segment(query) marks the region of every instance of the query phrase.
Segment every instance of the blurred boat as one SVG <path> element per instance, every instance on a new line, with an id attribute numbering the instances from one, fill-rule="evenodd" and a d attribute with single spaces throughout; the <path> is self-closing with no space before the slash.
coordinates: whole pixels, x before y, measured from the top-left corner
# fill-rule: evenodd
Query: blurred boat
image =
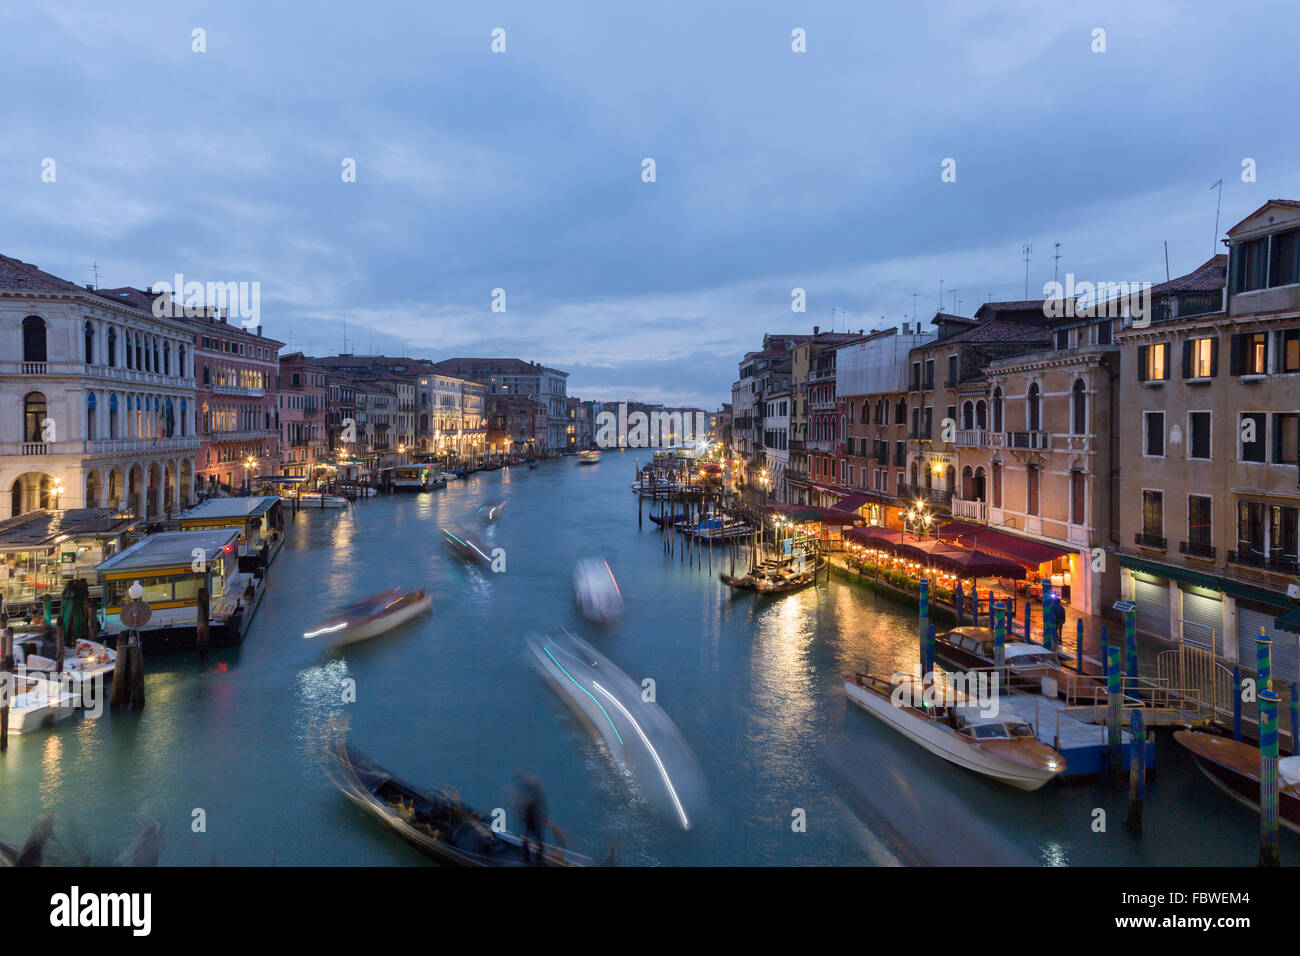
<path id="1" fill-rule="evenodd" d="M 491 550 L 485 544 L 475 537 L 460 530 L 442 529 L 443 543 L 454 555 L 467 562 L 487 566 L 491 564 Z"/>
<path id="2" fill-rule="evenodd" d="M 540 670 L 575 712 L 600 735 L 613 761 L 632 775 L 644 793 L 653 798 L 654 805 L 689 830 L 705 804 L 707 796 L 703 775 L 687 743 L 674 723 L 656 702 L 645 700 L 642 687 L 589 644 L 562 627 L 549 635 L 526 637 L 526 644 Z"/>
<path id="3" fill-rule="evenodd" d="M 1173 737 L 1190 754 L 1200 770 L 1210 781 L 1238 802 L 1259 813 L 1261 759 L 1258 745 L 1222 736 L 1196 731 L 1178 730 Z M 1282 825 L 1295 832 L 1300 832 L 1300 756 L 1286 756 L 1278 759 L 1278 783 L 1279 787 L 1278 818 Z"/>
<path id="4" fill-rule="evenodd" d="M 591 465 L 598 464 L 600 460 L 600 452 L 595 450 L 581 451 L 577 455 L 578 463 L 582 465 Z"/>
<path id="5" fill-rule="evenodd" d="M 623 615 L 624 605 L 616 580 L 607 562 L 593 559 L 582 559 L 576 565 L 573 577 L 576 605 L 581 616 L 592 623 L 608 626 L 616 622 Z"/>
<path id="6" fill-rule="evenodd" d="M 404 840 L 434 860 L 453 866 L 593 866 L 592 858 L 556 845 L 546 844 L 540 857 L 528 848 L 522 838 L 507 831 L 495 831 L 490 819 L 446 792 L 421 790 L 393 775 L 348 742 L 345 735 L 336 733 L 326 740 L 325 773 L 348 799 L 397 833 Z"/>
<path id="7" fill-rule="evenodd" d="M 495 501 L 491 501 L 485 502 L 479 507 L 477 512 L 481 520 L 488 522 L 496 521 L 505 510 L 507 502 L 505 500 Z"/>
<path id="8" fill-rule="evenodd" d="M 932 753 L 959 766 L 1021 790 L 1037 790 L 1066 770 L 1065 760 L 1056 750 L 1038 740 L 1029 724 L 1014 718 L 983 716 L 973 702 L 959 699 L 951 703 L 926 704 L 935 689 L 904 673 L 890 678 L 855 672 L 844 684 L 849 699 L 877 718 Z M 937 699 L 942 702 L 945 696 L 941 690 Z"/>
<path id="9" fill-rule="evenodd" d="M 431 597 L 420 589 L 405 591 L 393 588 L 358 601 L 346 607 L 303 635 L 307 639 L 321 638 L 332 647 L 344 646 L 372 638 L 388 631 L 431 609 Z"/>

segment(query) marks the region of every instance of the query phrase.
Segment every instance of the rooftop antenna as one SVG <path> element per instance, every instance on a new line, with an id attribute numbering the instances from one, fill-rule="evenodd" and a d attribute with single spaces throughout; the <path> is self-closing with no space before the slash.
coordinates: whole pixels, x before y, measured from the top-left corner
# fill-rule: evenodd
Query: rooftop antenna
<path id="1" fill-rule="evenodd" d="M 100 273 L 101 271 L 96 262 L 92 263 L 93 284 L 96 289 L 99 287 L 100 281 Z M 1216 234 L 1217 232 L 1217 222 L 1216 224 Z"/>
<path id="2" fill-rule="evenodd" d="M 1055 252 L 1053 257 L 1054 261 L 1054 285 L 1059 284 L 1059 265 L 1061 242 L 1057 241 L 1054 246 Z"/>
<path id="3" fill-rule="evenodd" d="M 1221 206 L 1222 186 L 1223 180 L 1219 179 L 1216 183 L 1211 185 L 1210 189 L 1218 189 L 1218 200 L 1216 204 L 1216 220 L 1214 238 L 1212 244 L 1212 256 L 1217 254 L 1220 210 Z"/>
<path id="4" fill-rule="evenodd" d="M 914 290 L 913 294 L 914 304 L 912 316 L 913 320 L 917 320 L 917 302 L 918 294 Z"/>
<path id="5" fill-rule="evenodd" d="M 1167 240 L 1164 241 L 1164 246 L 1166 269 L 1166 281 L 1170 281 L 1170 271 L 1168 253 Z"/>
<path id="6" fill-rule="evenodd" d="M 1026 266 L 1025 289 L 1025 299 L 1028 300 L 1029 292 L 1029 268 L 1032 252 L 1032 244 L 1027 243 L 1022 246 L 1022 253 L 1024 256 Z"/>

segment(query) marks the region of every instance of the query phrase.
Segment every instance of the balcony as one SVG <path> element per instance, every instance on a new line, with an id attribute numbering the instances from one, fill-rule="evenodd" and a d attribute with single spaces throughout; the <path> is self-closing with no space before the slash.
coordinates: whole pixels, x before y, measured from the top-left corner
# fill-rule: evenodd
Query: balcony
<path id="1" fill-rule="evenodd" d="M 1156 535 L 1144 533 L 1137 533 L 1135 536 L 1135 544 L 1140 547 L 1148 548 L 1163 551 L 1167 549 L 1167 542 L 1165 538 Z"/>
<path id="2" fill-rule="evenodd" d="M 987 523 L 988 507 L 987 501 L 969 500 L 954 498 L 951 504 L 953 517 L 969 519 Z"/>
<path id="3" fill-rule="evenodd" d="M 1216 548 L 1212 545 L 1203 542 L 1185 541 L 1181 541 L 1179 548 L 1180 553 L 1192 557 L 1214 560 L 1216 557 Z"/>
<path id="4" fill-rule="evenodd" d="M 1300 575 L 1300 564 L 1296 557 L 1276 554 L 1264 554 L 1253 549 L 1228 551 L 1227 556 L 1228 562 L 1294 576 Z"/>
<path id="5" fill-rule="evenodd" d="M 988 444 L 988 432 L 984 429 L 957 429 L 955 436 L 955 445 L 963 447 L 986 447 Z"/>
<path id="6" fill-rule="evenodd" d="M 210 387 L 214 395 L 233 396 L 237 397 L 260 398 L 264 397 L 265 393 L 262 388 L 257 388 L 227 385 L 212 385 Z"/>
<path id="7" fill-rule="evenodd" d="M 897 497 L 902 500 L 909 502 L 920 500 L 927 504 L 950 509 L 954 499 L 953 493 L 933 488 L 928 489 L 921 487 L 904 484 L 898 484 Z"/>
<path id="8" fill-rule="evenodd" d="M 1013 449 L 1030 450 L 1051 450 L 1051 434 L 1043 431 L 1023 431 L 1019 432 L 1006 432 L 1006 446 Z"/>
<path id="9" fill-rule="evenodd" d="M 47 374 L 47 363 L 43 362 L 23 362 L 21 365 L 21 375 L 43 375 Z"/>
<path id="10" fill-rule="evenodd" d="M 89 377 L 130 384 L 176 387 L 194 387 L 193 378 L 125 368 L 78 362 L 34 362 L 0 361 L 0 375 Z"/>
<path id="11" fill-rule="evenodd" d="M 144 452 L 152 453 L 196 450 L 201 440 L 196 436 L 168 438 L 104 439 L 53 442 L 49 443 L 18 442 L 0 443 L 0 456 L 91 455 Z"/>

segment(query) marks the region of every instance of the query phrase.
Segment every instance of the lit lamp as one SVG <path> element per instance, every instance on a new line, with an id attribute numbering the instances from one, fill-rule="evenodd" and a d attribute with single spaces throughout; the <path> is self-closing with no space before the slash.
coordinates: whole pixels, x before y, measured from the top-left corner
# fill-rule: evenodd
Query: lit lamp
<path id="1" fill-rule="evenodd" d="M 51 493 L 55 501 L 54 510 L 60 510 L 60 501 L 64 488 L 63 483 L 61 478 L 56 478 L 51 487 Z"/>
<path id="2" fill-rule="evenodd" d="M 144 590 L 139 580 L 135 580 L 128 590 L 128 595 L 133 601 L 137 601 L 141 600 L 144 594 Z"/>

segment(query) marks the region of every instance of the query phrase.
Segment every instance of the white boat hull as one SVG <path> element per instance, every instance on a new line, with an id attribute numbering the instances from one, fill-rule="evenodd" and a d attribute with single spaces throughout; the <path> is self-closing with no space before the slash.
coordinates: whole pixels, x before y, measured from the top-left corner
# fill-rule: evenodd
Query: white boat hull
<path id="1" fill-rule="evenodd" d="M 324 509 L 346 508 L 348 504 L 347 499 L 340 497 L 328 495 L 324 497 L 323 505 Z M 312 498 L 305 495 L 300 498 L 300 507 L 305 508 L 316 508 L 318 509 L 322 507 L 322 499 L 318 496 Z"/>
<path id="2" fill-rule="evenodd" d="M 932 753 L 954 764 L 1021 790 L 1034 791 L 1048 783 L 1058 774 L 1054 771 L 1041 770 L 1000 757 L 977 746 L 965 744 L 945 726 L 911 713 L 905 708 L 895 706 L 891 700 L 859 686 L 852 681 L 845 681 L 845 688 L 849 699 L 891 727 Z"/>
<path id="3" fill-rule="evenodd" d="M 29 732 L 51 725 L 72 716 L 77 708 L 77 696 L 63 690 L 57 682 L 40 680 L 39 687 L 15 695 L 10 705 L 9 716 L 9 732 L 18 734 Z"/>
<path id="4" fill-rule="evenodd" d="M 422 599 L 391 613 L 357 623 L 331 634 L 330 646 L 336 648 L 352 645 L 378 636 L 395 628 L 419 615 L 430 611 L 432 604 L 431 596 L 426 594 Z"/>

